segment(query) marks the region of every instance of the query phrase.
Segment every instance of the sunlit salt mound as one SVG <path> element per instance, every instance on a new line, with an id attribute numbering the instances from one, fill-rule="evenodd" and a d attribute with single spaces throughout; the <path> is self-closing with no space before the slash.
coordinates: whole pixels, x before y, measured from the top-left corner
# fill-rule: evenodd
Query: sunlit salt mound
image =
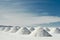
<path id="1" fill-rule="evenodd" d="M 22 27 L 17 33 L 24 35 L 30 34 L 31 33 L 26 27 Z"/>
<path id="2" fill-rule="evenodd" d="M 45 29 L 46 31 L 50 31 L 50 29 L 46 27 Z"/>
<path id="3" fill-rule="evenodd" d="M 6 27 L 0 27 L 0 31 L 3 31 L 5 28 Z"/>
<path id="4" fill-rule="evenodd" d="M 55 29 L 51 30 L 51 33 L 55 33 L 60 34 L 60 29 L 58 28 L 53 28 Z"/>
<path id="5" fill-rule="evenodd" d="M 11 30 L 12 26 L 7 26 L 9 27 L 5 27 L 4 31 L 6 32 Z"/>
<path id="6" fill-rule="evenodd" d="M 13 27 L 12 28 L 10 31 L 12 33 L 14 33 L 18 31 L 21 27 L 17 26 Z"/>
<path id="7" fill-rule="evenodd" d="M 37 29 L 31 33 L 31 36 L 40 37 L 51 37 L 53 35 L 50 35 L 47 31 L 42 28 L 39 28 Z"/>
<path id="8" fill-rule="evenodd" d="M 29 27 L 31 28 L 28 30 L 33 31 L 36 29 L 34 27 Z"/>

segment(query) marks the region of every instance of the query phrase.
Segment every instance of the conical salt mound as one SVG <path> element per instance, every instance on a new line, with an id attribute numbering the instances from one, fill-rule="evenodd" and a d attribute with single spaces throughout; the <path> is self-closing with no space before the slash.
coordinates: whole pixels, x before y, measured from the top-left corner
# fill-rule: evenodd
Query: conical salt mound
<path id="1" fill-rule="evenodd" d="M 3 31 L 5 28 L 6 27 L 0 27 L 0 31 Z"/>
<path id="2" fill-rule="evenodd" d="M 60 34 L 60 29 L 58 28 L 54 28 L 52 31 L 52 33 L 56 33 Z"/>
<path id="3" fill-rule="evenodd" d="M 46 31 L 50 31 L 50 29 L 46 27 L 45 29 Z"/>
<path id="4" fill-rule="evenodd" d="M 24 35 L 32 33 L 25 27 L 23 27 L 16 33 L 23 34 Z"/>
<path id="5" fill-rule="evenodd" d="M 18 26 L 13 27 L 10 31 L 12 33 L 18 32 L 17 31 L 21 28 Z"/>
<path id="6" fill-rule="evenodd" d="M 28 30 L 33 31 L 36 29 L 32 27 Z"/>
<path id="7" fill-rule="evenodd" d="M 40 37 L 51 37 L 53 35 L 50 35 L 47 31 L 42 28 L 40 28 L 36 29 L 33 33 L 32 31 L 31 36 Z"/>
<path id="8" fill-rule="evenodd" d="M 11 27 L 5 27 L 4 31 L 6 31 L 6 32 L 11 30 Z"/>

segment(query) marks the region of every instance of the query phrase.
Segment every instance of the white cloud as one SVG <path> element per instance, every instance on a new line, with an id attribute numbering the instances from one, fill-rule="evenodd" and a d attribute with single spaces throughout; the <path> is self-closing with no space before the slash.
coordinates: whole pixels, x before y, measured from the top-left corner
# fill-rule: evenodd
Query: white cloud
<path id="1" fill-rule="evenodd" d="M 28 9 L 21 9 L 23 10 L 19 9 L 11 8 L 12 9 L 0 6 L 1 10 L 0 8 L 0 24 L 11 25 L 24 25 L 35 24 L 39 24 L 44 23 L 53 22 L 60 21 L 60 17 L 47 16 L 37 16 L 39 15 L 35 13 L 35 14 L 31 12 L 29 12 L 27 13 L 22 11 L 26 10 Z M 48 15 L 50 14 L 43 12 L 45 13 L 40 13 L 40 15 Z M 21 12 L 20 13 L 20 11 L 21 11 Z"/>
<path id="2" fill-rule="evenodd" d="M 6 24 L 6 25 L 29 25 L 29 24 L 41 24 L 42 23 L 56 22 L 56 21 L 60 21 L 60 17 L 55 17 L 55 16 L 41 16 L 41 15 L 49 15 L 49 13 L 43 12 L 43 13 L 40 13 L 40 16 L 38 16 L 39 14 L 36 13 L 35 15 L 33 12 L 24 12 L 24 11 L 28 11 L 29 9 L 27 8 L 27 9 L 25 9 L 25 6 L 23 7 L 23 5 L 21 5 L 21 3 L 18 3 L 18 2 L 16 3 L 14 2 L 14 3 L 10 3 L 8 2 L 6 3 L 6 2 L 2 2 L 0 6 L 0 24 Z M 44 11 L 42 9 L 40 10 L 40 9 L 35 11 Z M 5 0 L 5 1 L 11 1 L 11 0 Z M 7 4 L 5 5 L 5 4 Z M 16 0 L 15 1 L 16 1 Z M 23 4 L 23 3 L 22 3 Z"/>
<path id="3" fill-rule="evenodd" d="M 31 14 L 23 13 L 25 14 L 20 13 L 22 14 L 5 14 L 1 17 L 5 20 L 0 20 L 0 24 L 11 25 L 25 25 L 36 24 L 47 23 L 51 22 L 55 22 L 60 21 L 60 17 L 50 16 L 38 16 Z"/>

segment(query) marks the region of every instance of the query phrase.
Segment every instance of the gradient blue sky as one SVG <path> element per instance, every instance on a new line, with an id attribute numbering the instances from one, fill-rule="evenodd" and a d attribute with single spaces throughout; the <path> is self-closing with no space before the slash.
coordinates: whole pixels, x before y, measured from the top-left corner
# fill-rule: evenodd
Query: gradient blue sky
<path id="1" fill-rule="evenodd" d="M 14 11 L 18 13 L 21 12 L 33 12 L 31 13 L 36 14 L 40 16 L 42 15 L 45 16 L 43 15 L 50 16 L 60 16 L 60 1 L 58 0 L 0 0 L 0 7 L 1 5 L 0 9 L 2 7 L 4 10 L 5 8 L 10 9 L 9 11 L 13 9 Z"/>
<path id="2" fill-rule="evenodd" d="M 19 22 L 21 22 L 22 24 L 27 22 L 27 24 L 31 22 L 32 23 L 32 22 L 35 23 L 37 18 L 37 22 L 39 19 L 40 21 L 43 20 L 44 21 L 44 19 L 46 17 L 47 19 L 46 21 L 48 21 L 48 19 L 50 19 L 49 21 L 53 20 L 54 21 L 58 20 L 59 21 L 60 20 L 60 1 L 59 0 L 0 0 L 0 25 L 2 23 L 3 24 L 4 23 L 10 24 L 11 22 L 13 22 L 13 23 L 21 24 Z M 40 17 L 45 17 L 40 19 Z M 16 21 L 19 21 L 19 22 Z M 12 21 L 10 22 L 10 21 Z M 24 22 L 22 23 L 22 22 Z M 46 16 L 47 16 L 47 17 Z M 34 18 L 33 18 L 34 17 Z M 19 20 L 20 20 L 20 21 Z M 22 21 L 23 20 L 23 21 Z M 22 22 L 21 21 L 22 21 Z M 27 21 L 28 21 L 28 22 Z M 30 21 L 30 22 L 29 21 Z M 34 22 L 33 21 L 34 21 Z"/>

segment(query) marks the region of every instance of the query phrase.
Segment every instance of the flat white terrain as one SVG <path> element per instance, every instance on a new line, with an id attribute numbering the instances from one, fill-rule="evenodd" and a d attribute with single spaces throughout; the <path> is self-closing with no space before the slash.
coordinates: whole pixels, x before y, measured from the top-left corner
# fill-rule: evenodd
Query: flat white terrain
<path id="1" fill-rule="evenodd" d="M 34 37 L 31 35 L 22 35 L 18 33 L 13 33 L 2 31 L 0 31 L 0 40 L 60 40 L 60 34 L 50 33 L 52 36 L 53 37 Z M 50 30 L 51 30 L 51 29 L 50 28 Z"/>

